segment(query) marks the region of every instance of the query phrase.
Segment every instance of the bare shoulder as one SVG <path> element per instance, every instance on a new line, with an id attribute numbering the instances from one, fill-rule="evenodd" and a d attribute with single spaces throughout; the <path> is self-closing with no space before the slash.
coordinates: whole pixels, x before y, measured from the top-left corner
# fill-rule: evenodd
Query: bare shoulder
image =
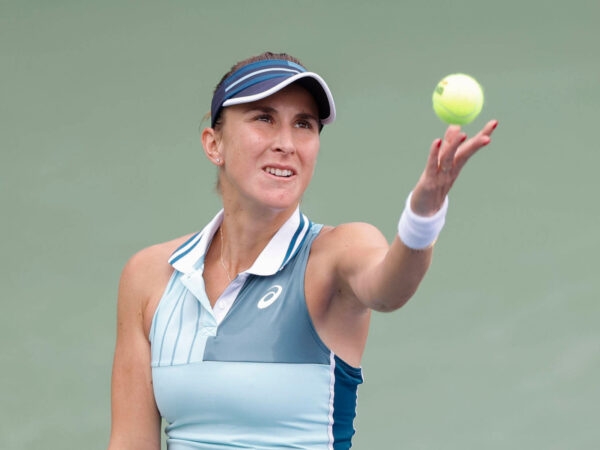
<path id="1" fill-rule="evenodd" d="M 389 245 L 385 237 L 379 229 L 371 224 L 363 222 L 353 222 L 337 225 L 339 226 L 324 226 L 322 231 L 314 243 L 313 247 L 316 252 L 322 252 L 332 258 L 344 257 L 349 252 L 356 252 L 369 251 L 373 249 L 379 250 L 384 249 L 387 251 Z"/>
<path id="2" fill-rule="evenodd" d="M 119 286 L 119 310 L 129 310 L 134 314 L 142 317 L 145 329 L 149 328 L 150 322 L 159 300 L 172 274 L 173 270 L 168 261 L 171 254 L 189 238 L 192 234 L 147 247 L 137 252 L 126 262 L 121 275 Z"/>
<path id="3" fill-rule="evenodd" d="M 366 223 L 357 222 L 334 226 L 325 226 L 313 243 L 307 268 L 305 288 L 308 309 L 315 328 L 321 339 L 334 353 L 353 366 L 359 366 L 366 343 L 370 319 L 370 309 L 360 302 L 354 289 L 353 282 L 365 268 L 384 256 L 389 246 L 383 234 L 374 226 Z"/>
<path id="4" fill-rule="evenodd" d="M 188 239 L 192 235 L 187 235 L 172 240 L 147 247 L 135 253 L 127 262 L 124 267 L 121 278 L 122 282 L 133 283 L 142 281 L 145 285 L 155 277 L 159 278 L 167 273 L 172 272 L 168 263 L 168 259 L 173 252 Z"/>
<path id="5" fill-rule="evenodd" d="M 345 292 L 344 298 L 352 297 L 348 284 L 351 279 L 365 267 L 374 261 L 382 258 L 389 249 L 389 245 L 385 237 L 378 228 L 370 224 L 362 222 L 355 222 L 332 226 L 325 226 L 313 243 L 309 265 L 310 274 L 321 279 L 321 286 L 329 294 L 323 300 L 327 301 L 340 296 L 340 293 Z"/>

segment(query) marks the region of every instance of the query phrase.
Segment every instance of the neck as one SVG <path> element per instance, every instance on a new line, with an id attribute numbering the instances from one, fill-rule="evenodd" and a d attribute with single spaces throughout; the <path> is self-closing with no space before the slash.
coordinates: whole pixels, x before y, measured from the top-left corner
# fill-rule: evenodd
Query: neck
<path id="1" fill-rule="evenodd" d="M 248 214 L 248 211 L 240 211 L 232 212 L 225 207 L 223 221 L 219 230 L 220 246 L 220 262 L 230 281 L 239 273 L 249 268 L 254 262 L 272 238 L 281 227 L 291 216 L 296 211 L 296 206 L 292 209 L 270 214 Z"/>

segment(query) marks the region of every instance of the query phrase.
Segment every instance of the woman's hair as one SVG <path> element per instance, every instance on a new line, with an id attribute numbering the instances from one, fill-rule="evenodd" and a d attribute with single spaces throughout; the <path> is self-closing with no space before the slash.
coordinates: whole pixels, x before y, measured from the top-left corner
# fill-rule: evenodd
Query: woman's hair
<path id="1" fill-rule="evenodd" d="M 224 81 L 236 71 L 242 67 L 258 61 L 269 60 L 284 60 L 292 62 L 296 64 L 303 65 L 298 59 L 286 53 L 282 53 L 264 52 L 264 53 L 254 56 L 248 58 L 238 62 L 232 66 L 230 70 L 224 75 L 214 89 L 213 94 L 217 91 Z M 222 124 L 221 117 L 216 117 L 215 122 L 215 128 Z M 210 111 L 205 118 L 210 116 Z"/>

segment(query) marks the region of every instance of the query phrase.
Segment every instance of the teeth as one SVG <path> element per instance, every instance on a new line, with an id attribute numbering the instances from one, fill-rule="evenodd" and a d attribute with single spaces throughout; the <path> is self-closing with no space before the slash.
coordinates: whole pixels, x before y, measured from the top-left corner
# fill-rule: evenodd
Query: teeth
<path id="1" fill-rule="evenodd" d="M 294 173 L 290 170 L 283 170 L 269 167 L 265 169 L 265 171 L 273 175 L 280 177 L 288 177 L 292 175 Z"/>

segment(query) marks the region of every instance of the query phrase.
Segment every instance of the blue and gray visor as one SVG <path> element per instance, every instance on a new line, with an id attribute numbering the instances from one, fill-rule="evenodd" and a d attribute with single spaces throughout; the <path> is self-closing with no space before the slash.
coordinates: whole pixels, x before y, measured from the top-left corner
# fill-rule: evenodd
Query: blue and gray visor
<path id="1" fill-rule="evenodd" d="M 211 105 L 211 124 L 213 128 L 223 108 L 229 106 L 257 101 L 274 94 L 292 83 L 296 83 L 312 94 L 317 104 L 321 125 L 332 123 L 336 114 L 334 101 L 331 92 L 323 79 L 315 73 L 306 71 L 304 67 L 286 60 L 262 60 L 244 66 L 232 73 L 218 88 L 213 97 Z"/>

